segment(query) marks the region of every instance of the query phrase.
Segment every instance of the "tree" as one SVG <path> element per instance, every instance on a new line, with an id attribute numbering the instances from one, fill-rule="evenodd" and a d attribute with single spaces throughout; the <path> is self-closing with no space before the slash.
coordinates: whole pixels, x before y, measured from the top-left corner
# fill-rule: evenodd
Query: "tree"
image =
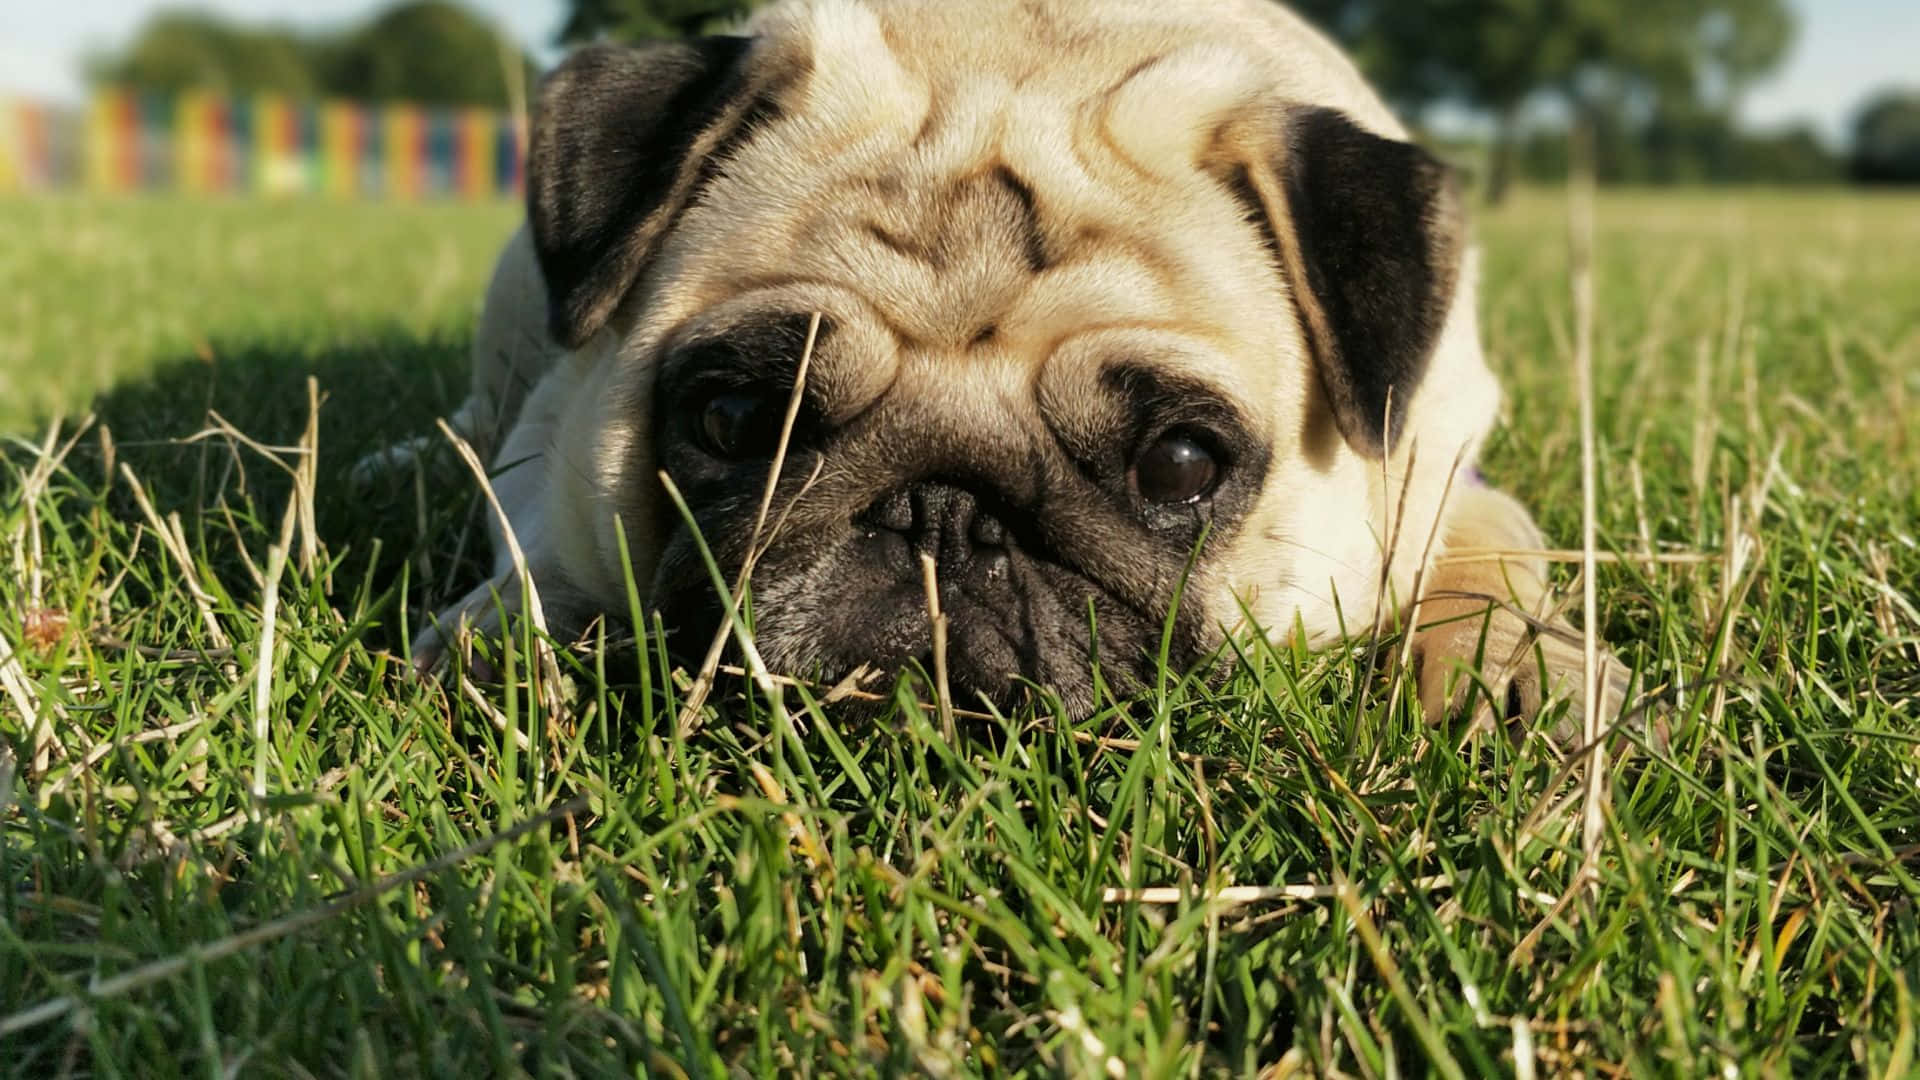
<path id="1" fill-rule="evenodd" d="M 1611 112 L 1600 112 L 1588 126 L 1593 139 L 1593 162 L 1599 182 L 1634 184 L 1705 184 L 1756 183 L 1780 185 L 1831 184 L 1842 177 L 1842 163 L 1824 147 L 1814 130 L 1803 126 L 1765 134 L 1743 133 L 1719 110 L 1677 107 L 1663 110 L 1643 126 L 1629 127 Z M 1515 149 L 1515 174 L 1537 182 L 1563 183 L 1569 175 L 1568 134 L 1564 131 L 1536 130 L 1521 139 Z"/>
<path id="2" fill-rule="evenodd" d="M 515 62 L 530 70 L 531 64 L 517 49 L 509 48 L 495 28 L 463 8 L 441 0 L 416 0 L 389 8 L 370 22 L 317 50 L 319 80 L 330 94 L 364 100 L 401 100 L 431 105 L 486 105 L 503 107 L 509 104 L 509 65 Z"/>
<path id="3" fill-rule="evenodd" d="M 688 36 L 709 31 L 741 17 L 756 7 L 760 0 L 571 0 L 569 15 L 560 32 L 560 40 L 568 43 L 589 41 L 604 37 L 633 40 Z"/>
<path id="4" fill-rule="evenodd" d="M 1485 113 L 1493 123 L 1494 139 L 1487 194 L 1494 201 L 1503 194 L 1511 171 L 1512 150 L 1524 108 L 1540 98 L 1552 99 L 1591 126 L 1606 120 L 1646 122 L 1661 101 L 1686 100 L 1729 111 L 1744 87 L 1779 61 L 1793 37 L 1794 23 L 1784 0 L 1667 0 L 1659 4 L 1620 5 L 1609 0 L 1301 0 L 1295 5 L 1351 47 L 1359 61 L 1392 100 L 1415 114 L 1442 101 Z"/>
<path id="5" fill-rule="evenodd" d="M 1920 90 L 1887 90 L 1876 95 L 1860 110 L 1855 123 L 1851 171 L 1855 180 L 1863 183 L 1886 184 L 1920 184 Z"/>
<path id="6" fill-rule="evenodd" d="M 240 94 L 271 92 L 297 97 L 334 96 L 376 101 L 402 100 L 435 105 L 509 105 L 509 65 L 520 63 L 523 86 L 534 68 L 528 56 L 508 46 L 493 26 L 457 5 L 441 0 L 414 0 L 389 9 L 366 24 L 334 35 L 304 35 L 280 28 L 254 28 L 198 13 L 161 12 L 147 22 L 124 52 L 92 61 L 89 73 L 95 81 L 170 93 L 197 88 Z"/>
<path id="7" fill-rule="evenodd" d="M 1827 149 L 1816 132 L 1809 126 L 1798 126 L 1773 134 L 1744 136 L 1740 144 L 1736 179 L 1785 184 L 1833 184 L 1843 177 L 1842 161 Z"/>
<path id="8" fill-rule="evenodd" d="M 186 12 L 161 12 L 148 21 L 124 52 L 116 56 L 96 57 L 87 65 L 93 80 L 171 93 L 198 87 L 236 93 L 277 92 L 300 96 L 315 93 L 309 45 L 292 32 L 275 28 L 253 29 L 234 26 L 210 15 Z"/>

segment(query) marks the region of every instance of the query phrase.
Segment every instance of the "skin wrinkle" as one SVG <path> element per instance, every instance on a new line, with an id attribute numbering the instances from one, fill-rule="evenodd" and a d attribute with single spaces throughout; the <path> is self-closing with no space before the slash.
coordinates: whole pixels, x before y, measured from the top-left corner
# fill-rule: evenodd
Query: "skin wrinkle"
<path id="1" fill-rule="evenodd" d="M 909 145 L 911 149 L 918 151 L 923 149 L 938 130 L 943 116 L 942 100 L 936 95 L 931 99 L 927 110 Z"/>
<path id="2" fill-rule="evenodd" d="M 1134 80 L 1146 71 L 1162 62 L 1166 57 L 1166 53 L 1156 53 L 1149 58 L 1137 62 L 1099 96 L 1091 106 L 1094 122 L 1091 126 L 1101 145 L 1109 152 L 1109 156 L 1131 170 L 1137 178 L 1152 184 L 1164 183 L 1159 175 L 1135 160 L 1119 144 L 1112 132 L 1110 120 L 1114 100 Z"/>
<path id="3" fill-rule="evenodd" d="M 888 250 L 898 255 L 924 264 L 936 270 L 942 268 L 942 261 L 937 258 L 934 252 L 926 247 L 893 235 L 877 224 L 869 222 L 863 225 L 868 234 Z"/>
<path id="4" fill-rule="evenodd" d="M 1044 344 L 1038 351 L 1042 356 L 1050 356 L 1079 336 L 1121 329 L 1161 330 L 1191 336 L 1206 329 L 1178 319 L 1116 319 L 1079 325 Z M 856 291 L 862 277 L 857 267 L 843 262 L 844 280 L 787 274 L 747 277 L 739 282 L 739 292 L 767 291 L 809 285 Z M 868 310 L 893 333 L 904 351 L 927 347 L 929 343 L 922 340 L 883 308 L 869 304 Z M 1135 264 L 1154 271 L 1157 280 L 1170 283 L 1178 278 L 1176 271 L 1135 248 L 1126 248 Z M 1049 266 L 1039 277 L 1095 266 L 1112 265 L 1113 259 L 1069 258 Z M 1044 377 L 1045 360 L 1035 367 L 1036 377 Z M 922 257 L 923 248 L 912 252 L 919 261 L 931 261 L 930 256 Z M 1002 332 L 1011 329 L 1005 323 L 998 323 Z"/>
<path id="5" fill-rule="evenodd" d="M 1102 136 L 1103 127 L 1093 101 L 1076 106 L 1069 119 L 1066 149 L 1079 175 L 1091 180 L 1096 174 L 1095 156 L 1087 145 L 1090 138 L 1097 142 Z"/>
<path id="6" fill-rule="evenodd" d="M 992 176 L 1014 197 L 1020 208 L 1020 224 L 1028 272 L 1037 275 L 1044 273 L 1050 266 L 1044 235 L 1041 228 L 1035 192 L 1003 163 L 994 165 Z"/>

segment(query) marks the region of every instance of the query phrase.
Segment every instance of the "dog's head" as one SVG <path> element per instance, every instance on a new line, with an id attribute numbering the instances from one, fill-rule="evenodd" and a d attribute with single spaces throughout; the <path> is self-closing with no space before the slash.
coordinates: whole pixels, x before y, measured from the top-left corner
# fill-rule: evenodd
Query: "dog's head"
<path id="1" fill-rule="evenodd" d="M 1129 686 L 1150 671 L 1167 627 L 1176 663 L 1195 658 L 1242 618 L 1319 635 L 1372 608 L 1400 486 L 1431 489 L 1486 421 L 1492 397 L 1460 296 L 1461 224 L 1447 170 L 1408 142 L 1330 46 L 1265 0 L 1230 0 L 1163 13 L 1135 0 L 1048 4 L 818 1 L 777 6 L 746 35 L 580 52 L 547 81 L 535 123 L 528 207 L 555 336 L 605 367 L 575 415 L 601 520 L 619 515 L 635 567 L 669 622 L 703 644 L 721 612 L 701 540 L 729 580 L 761 537 L 750 597 L 760 651 L 776 669 L 829 672 L 921 658 L 932 644 L 922 555 L 932 557 L 957 692 L 1004 698 L 1019 676 L 1049 684 L 1076 708 L 1091 702 L 1096 668 L 1110 685 Z M 756 528 L 803 353 L 809 360 L 777 486 Z M 607 580 L 618 552 L 602 530 L 581 580 Z M 1416 483 L 1408 444 L 1432 432 L 1426 479 Z M 659 472 L 683 495 L 699 537 L 668 500 Z"/>

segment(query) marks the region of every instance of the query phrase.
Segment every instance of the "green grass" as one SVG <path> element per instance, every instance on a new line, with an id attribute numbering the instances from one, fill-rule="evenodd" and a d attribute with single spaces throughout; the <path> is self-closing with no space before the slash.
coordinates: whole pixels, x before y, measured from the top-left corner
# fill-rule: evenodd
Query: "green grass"
<path id="1" fill-rule="evenodd" d="M 1598 580 L 1603 634 L 1666 701 L 1676 740 L 1610 768 L 1593 881 L 1581 885 L 1580 770 L 1549 749 L 1427 731 L 1359 648 L 1316 655 L 1255 647 L 1225 688 L 1182 681 L 1071 728 L 1042 709 L 945 736 L 908 687 L 880 721 L 728 687 L 694 724 L 675 723 L 679 682 L 656 659 L 607 678 L 599 656 L 565 657 L 572 695 L 550 710 L 535 686 L 469 699 L 397 677 L 406 617 L 472 580 L 474 495 L 458 480 L 356 500 L 342 479 L 355 455 L 458 399 L 467 319 L 512 210 L 94 201 L 0 203 L 0 419 L 17 437 L 0 450 L 0 637 L 19 662 L 0 709 L 0 1065 L 22 1075 L 680 1073 L 1240 1074 L 1278 1063 L 1278 1074 L 1904 1075 L 1914 1070 L 1920 968 L 1920 199 L 1704 193 L 1604 196 L 1599 209 L 1597 376 L 1600 536 L 1607 550 L 1694 553 L 1695 562 L 1605 564 Z M 1535 193 L 1485 220 L 1484 334 L 1509 396 L 1484 471 L 1531 504 L 1560 543 L 1578 538 L 1579 459 L 1560 202 Z M 309 371 L 321 386 L 315 561 L 303 566 L 298 531 L 264 651 L 265 596 L 290 484 L 262 453 L 191 436 L 213 410 L 272 447 L 301 438 Z M 100 423 L 44 482 L 32 476 L 46 419 L 100 389 Z M 178 526 L 204 612 L 119 465 Z M 1208 885 L 1321 885 L 1294 898 L 1208 903 Z M 1172 905 L 1108 900 L 1126 886 L 1173 886 Z"/>

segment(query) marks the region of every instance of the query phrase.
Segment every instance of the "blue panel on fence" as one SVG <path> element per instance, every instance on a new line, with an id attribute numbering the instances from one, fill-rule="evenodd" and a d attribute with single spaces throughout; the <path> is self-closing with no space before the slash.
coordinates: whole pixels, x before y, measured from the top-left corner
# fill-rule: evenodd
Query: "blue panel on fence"
<path id="1" fill-rule="evenodd" d="M 360 151 L 359 174 L 360 178 L 359 191 L 373 195 L 389 194 L 384 166 L 385 151 L 384 110 L 377 107 L 363 107 L 359 111 L 363 124 Z"/>
<path id="2" fill-rule="evenodd" d="M 252 151 L 256 144 L 257 115 L 253 100 L 240 98 L 227 100 L 228 172 L 223 178 L 224 190 L 230 193 L 257 191 L 263 186 L 264 178 L 259 175 L 258 156 Z"/>
<path id="3" fill-rule="evenodd" d="M 136 99 L 137 117 L 134 146 L 129 149 L 132 155 L 137 186 L 149 190 L 165 189 L 173 185 L 177 177 L 173 149 L 175 139 L 173 103 L 168 97 L 155 94 L 139 94 Z"/>
<path id="4" fill-rule="evenodd" d="M 446 109 L 436 108 L 427 112 L 425 193 L 443 195 L 455 190 L 455 114 Z"/>
<path id="5" fill-rule="evenodd" d="M 303 103 L 294 107 L 294 119 L 295 131 L 293 144 L 302 166 L 302 189 L 310 192 L 319 188 L 319 172 L 318 163 L 320 159 L 319 112 L 317 105 L 310 103 Z"/>
<path id="6" fill-rule="evenodd" d="M 497 129 L 496 144 L 496 189 L 503 192 L 518 192 L 520 183 L 520 155 L 516 130 L 510 118 L 502 117 Z"/>

